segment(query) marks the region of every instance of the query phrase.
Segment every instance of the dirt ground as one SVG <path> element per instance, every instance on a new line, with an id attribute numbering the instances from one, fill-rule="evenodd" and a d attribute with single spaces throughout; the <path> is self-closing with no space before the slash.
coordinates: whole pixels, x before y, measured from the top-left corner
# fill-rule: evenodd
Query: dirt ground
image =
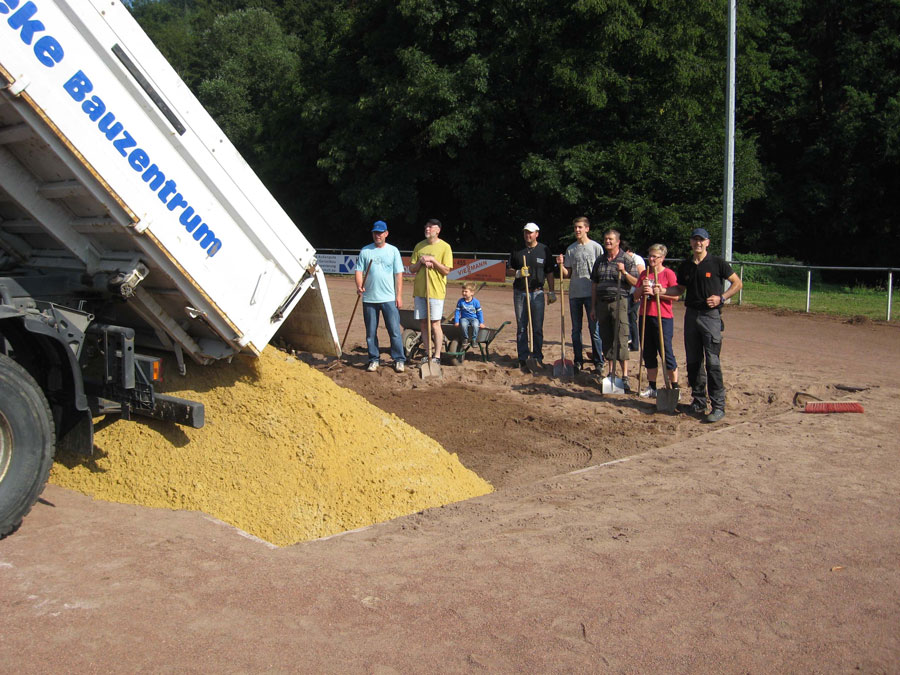
<path id="1" fill-rule="evenodd" d="M 492 344 L 489 363 L 470 356 L 462 366 L 443 366 L 443 380 L 420 380 L 417 370 L 367 372 L 360 311 L 349 336 L 345 362 L 308 358 L 333 379 L 434 437 L 495 487 L 495 493 L 331 538 L 276 550 L 200 513 L 167 511 L 101 502 L 51 486 L 18 532 L 0 543 L 0 660 L 10 671 L 307 672 L 899 672 L 900 653 L 900 447 L 896 435 L 900 370 L 900 326 L 728 307 L 723 355 L 729 407 L 724 421 L 711 427 L 686 414 L 658 415 L 652 402 L 631 396 L 603 396 L 589 374 L 568 383 L 514 369 L 514 327 L 508 324 Z M 863 402 L 865 414 L 808 415 L 793 404 L 798 391 L 824 399 L 850 398 Z M 485 287 L 479 294 L 490 328 L 512 319 L 511 290 Z M 351 281 L 328 279 L 339 333 L 342 337 L 356 299 Z M 555 304 L 547 312 L 545 362 L 559 358 L 559 313 Z"/>
<path id="2" fill-rule="evenodd" d="M 400 376 L 386 367 L 373 374 L 364 371 L 367 357 L 360 309 L 345 345 L 345 364 L 325 368 L 337 384 L 353 389 L 381 408 L 395 414 L 436 439 L 466 465 L 500 489 L 629 456 L 708 433 L 712 429 L 699 422 L 700 416 L 655 414 L 655 403 L 635 396 L 602 396 L 598 376 L 591 372 L 580 373 L 572 383 L 552 378 L 553 362 L 561 358 L 559 303 L 546 308 L 543 377 L 520 372 L 516 366 L 515 325 L 510 288 L 485 286 L 478 295 L 485 309 L 486 325 L 493 329 L 510 320 L 489 346 L 491 360 L 485 364 L 475 350 L 468 353 L 463 366 L 442 365 L 442 380 L 421 379 L 416 367 Z M 762 420 L 794 408 L 793 395 L 802 390 L 825 400 L 849 396 L 838 387 L 871 387 L 873 373 L 865 372 L 855 351 L 884 348 L 891 357 L 870 369 L 885 369 L 883 384 L 895 384 L 900 370 L 900 327 L 831 319 L 734 307 L 727 310 L 723 359 L 728 390 L 726 425 Z M 336 278 L 329 285 L 342 338 L 355 300 L 353 284 Z M 680 402 L 685 408 L 690 402 L 680 329 L 674 342 L 684 391 Z M 381 326 L 379 337 L 383 364 L 390 364 L 388 336 Z M 637 388 L 637 352 L 633 352 L 629 371 L 631 387 Z M 448 316 L 458 297 L 458 288 L 451 287 L 444 314 Z M 405 306 L 412 308 L 411 289 L 406 289 Z M 676 326 L 681 327 L 681 306 L 676 306 Z M 573 358 L 567 329 L 567 359 Z"/>

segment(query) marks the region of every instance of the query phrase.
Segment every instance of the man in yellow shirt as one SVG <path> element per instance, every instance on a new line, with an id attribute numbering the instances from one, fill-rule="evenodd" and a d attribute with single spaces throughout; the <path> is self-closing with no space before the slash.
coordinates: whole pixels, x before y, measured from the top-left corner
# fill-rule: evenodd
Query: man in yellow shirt
<path id="1" fill-rule="evenodd" d="M 439 238 L 441 227 L 440 220 L 430 218 L 425 225 L 425 239 L 417 244 L 413 251 L 410 261 L 410 272 L 416 275 L 414 282 L 414 317 L 420 321 L 425 350 L 425 358 L 432 358 L 439 364 L 443 338 L 441 324 L 444 300 L 446 295 L 447 277 L 453 267 L 453 255 L 450 245 Z M 428 326 L 426 298 L 430 299 L 431 328 Z M 432 334 L 434 342 L 434 352 L 432 357 L 431 344 Z"/>

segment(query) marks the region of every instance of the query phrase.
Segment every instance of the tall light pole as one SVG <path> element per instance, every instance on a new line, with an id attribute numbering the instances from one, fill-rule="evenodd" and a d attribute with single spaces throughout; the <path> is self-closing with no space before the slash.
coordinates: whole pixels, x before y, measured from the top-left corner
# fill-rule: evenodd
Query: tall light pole
<path id="1" fill-rule="evenodd" d="M 736 30 L 736 0 L 728 0 L 728 28 L 726 112 L 725 155 L 724 187 L 723 191 L 724 202 L 722 236 L 722 257 L 728 261 L 732 261 L 734 162 L 735 110 L 735 74 Z"/>

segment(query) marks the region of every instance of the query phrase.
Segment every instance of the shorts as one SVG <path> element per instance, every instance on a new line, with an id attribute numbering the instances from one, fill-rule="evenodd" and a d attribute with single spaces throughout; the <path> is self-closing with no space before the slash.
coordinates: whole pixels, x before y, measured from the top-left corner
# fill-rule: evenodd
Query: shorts
<path id="1" fill-rule="evenodd" d="M 443 313 L 444 299 L 440 299 L 430 298 L 430 305 L 431 321 L 441 321 L 443 318 Z M 427 319 L 426 306 L 426 297 L 414 296 L 414 318 L 418 320 L 423 320 Z"/>

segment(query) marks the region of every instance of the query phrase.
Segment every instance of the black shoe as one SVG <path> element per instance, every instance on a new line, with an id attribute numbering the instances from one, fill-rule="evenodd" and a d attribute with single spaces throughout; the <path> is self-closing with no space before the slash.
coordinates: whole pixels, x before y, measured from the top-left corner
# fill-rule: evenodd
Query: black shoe
<path id="1" fill-rule="evenodd" d="M 725 411 L 721 409 L 714 409 L 705 417 L 704 422 L 707 423 L 715 423 L 723 419 L 725 415 Z"/>
<path id="2" fill-rule="evenodd" d="M 689 412 L 696 414 L 704 414 L 706 411 L 706 403 L 698 400 L 694 399 L 688 408 Z"/>
<path id="3" fill-rule="evenodd" d="M 526 361 L 522 360 L 518 360 L 518 368 L 524 372 L 528 372 Z"/>

